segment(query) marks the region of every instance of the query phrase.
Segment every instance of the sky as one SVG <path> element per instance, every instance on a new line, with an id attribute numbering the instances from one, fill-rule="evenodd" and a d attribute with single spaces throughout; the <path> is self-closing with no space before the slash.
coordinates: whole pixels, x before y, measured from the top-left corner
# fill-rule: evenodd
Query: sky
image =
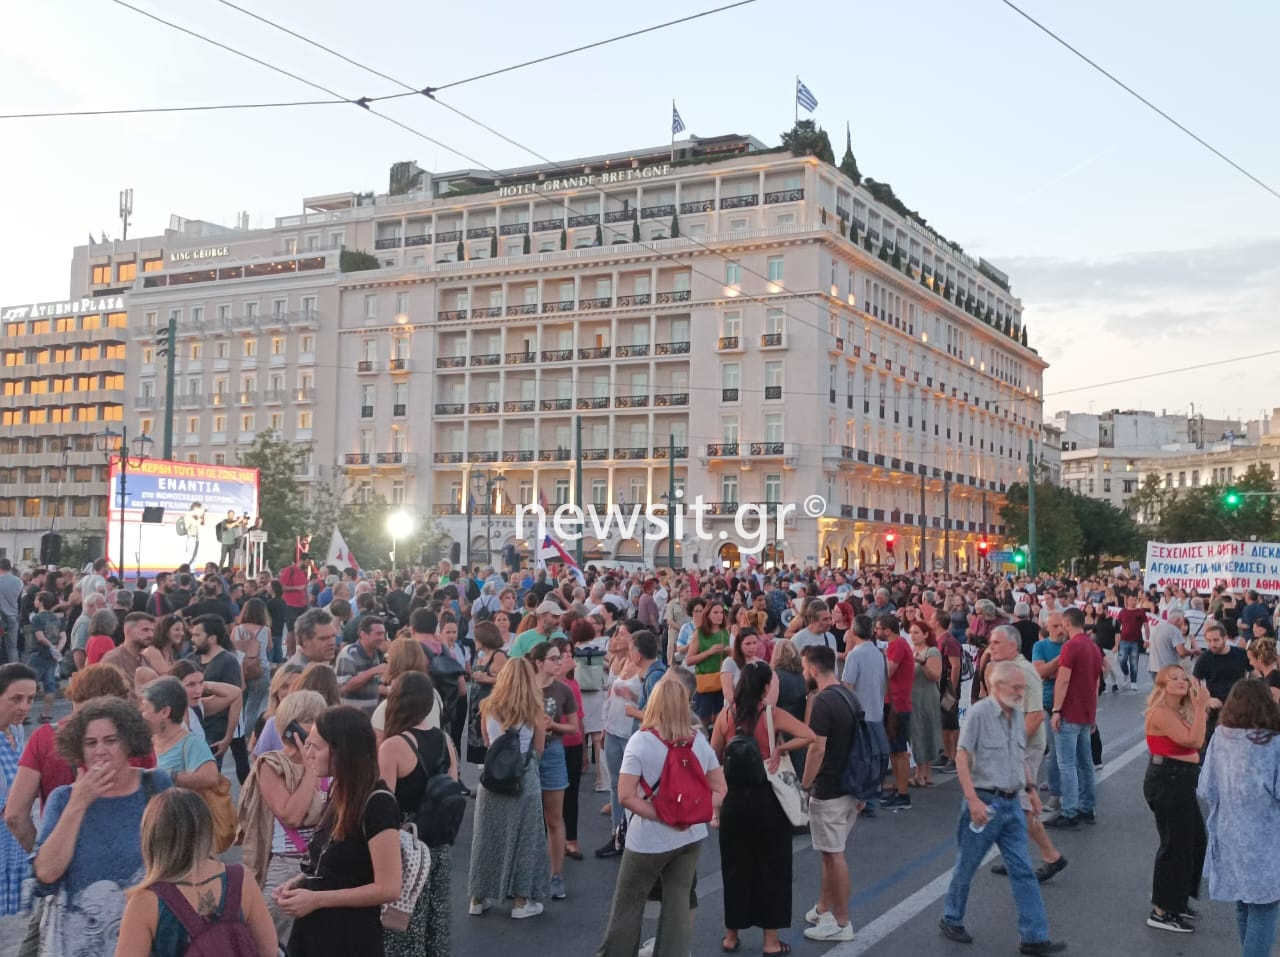
<path id="1" fill-rule="evenodd" d="M 1271 370 L 1280 356 L 1221 362 L 1271 350 L 1280 295 L 1280 202 L 1104 78 L 998 0 L 926 0 L 903 5 L 757 0 L 747 6 L 442 92 L 438 97 L 553 161 L 665 143 L 673 98 L 691 134 L 749 133 L 774 146 L 793 122 L 796 73 L 820 101 L 814 119 L 830 133 L 839 158 L 847 121 L 861 172 L 887 183 L 939 232 L 1009 273 L 1034 347 L 1047 359 L 1044 413 L 1139 408 L 1255 418 L 1280 405 Z M 255 227 L 301 211 L 301 197 L 350 190 L 386 190 L 389 165 L 409 159 L 433 170 L 537 163 L 535 156 L 419 96 L 383 104 L 386 114 L 473 158 L 467 160 L 352 105 L 114 117 L 0 120 L 0 175 L 8 186 L 0 235 L 0 305 L 67 296 L 71 248 L 93 233 L 119 237 L 118 192 L 135 190 L 131 235 L 158 234 L 174 214 L 231 225 L 241 210 Z M 1280 34 L 1280 5 L 1259 0 L 1222 0 L 1207 17 L 1203 3 L 1024 0 L 1024 9 L 1269 185 L 1280 190 L 1280 136 L 1273 121 L 1273 38 Z M 113 0 L 45 0 L 10 6 L 0 41 L 0 113 L 319 99 L 328 95 L 142 16 Z M 240 0 L 239 4 L 414 87 L 437 86 L 716 6 L 717 0 L 656 0 L 640 5 L 559 0 L 536 8 L 509 0 L 463 4 Z M 403 89 L 273 29 L 216 0 L 129 2 L 351 98 Z M 1215 366 L 1136 379 L 1210 362 Z"/>

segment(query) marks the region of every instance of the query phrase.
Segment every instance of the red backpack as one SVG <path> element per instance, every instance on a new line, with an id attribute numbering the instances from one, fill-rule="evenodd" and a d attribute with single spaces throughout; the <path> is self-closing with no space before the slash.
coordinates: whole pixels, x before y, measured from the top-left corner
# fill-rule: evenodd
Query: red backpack
<path id="1" fill-rule="evenodd" d="M 244 872 L 242 865 L 228 864 L 226 868 L 227 885 L 220 912 L 214 919 L 208 919 L 196 912 L 179 890 L 171 883 L 158 882 L 150 888 L 169 909 L 182 925 L 190 940 L 184 953 L 188 957 L 257 957 L 259 951 L 256 941 L 241 916 L 241 895 Z"/>
<path id="2" fill-rule="evenodd" d="M 667 754 L 656 786 L 651 788 L 641 776 L 640 785 L 651 802 L 659 820 L 669 826 L 681 829 L 697 824 L 704 824 L 711 821 L 713 814 L 711 790 L 701 763 L 693 752 L 693 738 L 664 741 L 655 729 L 646 729 L 667 746 Z"/>

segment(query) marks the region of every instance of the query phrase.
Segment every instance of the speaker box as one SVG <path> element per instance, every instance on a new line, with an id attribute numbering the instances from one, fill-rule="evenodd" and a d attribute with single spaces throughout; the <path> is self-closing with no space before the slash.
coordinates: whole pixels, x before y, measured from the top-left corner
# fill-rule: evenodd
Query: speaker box
<path id="1" fill-rule="evenodd" d="M 162 524 L 164 519 L 165 508 L 152 506 L 143 508 L 141 521 L 146 524 Z"/>
<path id="2" fill-rule="evenodd" d="M 61 554 L 62 538 L 59 533 L 52 531 L 41 536 L 40 553 L 40 563 L 45 566 L 61 564 Z"/>
<path id="3" fill-rule="evenodd" d="M 99 535 L 91 535 L 84 538 L 84 556 L 89 562 L 105 556 L 105 544 L 104 537 Z"/>

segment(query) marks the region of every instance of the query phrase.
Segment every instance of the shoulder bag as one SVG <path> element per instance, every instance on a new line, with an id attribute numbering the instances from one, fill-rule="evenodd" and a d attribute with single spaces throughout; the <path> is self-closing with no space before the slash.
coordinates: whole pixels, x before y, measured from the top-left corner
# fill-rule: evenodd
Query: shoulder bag
<path id="1" fill-rule="evenodd" d="M 793 827 L 803 827 L 809 823 L 808 798 L 801 786 L 800 780 L 795 771 L 789 754 L 777 755 L 777 741 L 772 717 L 773 707 L 769 705 L 766 709 L 767 730 L 770 742 L 770 762 L 776 756 L 780 757 L 777 771 L 769 771 L 766 763 L 766 771 L 776 798 Z"/>

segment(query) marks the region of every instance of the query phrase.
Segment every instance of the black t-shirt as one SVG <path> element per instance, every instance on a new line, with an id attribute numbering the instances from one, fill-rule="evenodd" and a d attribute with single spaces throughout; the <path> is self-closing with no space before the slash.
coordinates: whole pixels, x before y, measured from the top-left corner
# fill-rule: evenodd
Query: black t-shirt
<path id="1" fill-rule="evenodd" d="M 203 674 L 205 681 L 221 682 L 243 688 L 241 667 L 235 654 L 224 650 L 204 665 L 198 655 L 192 655 L 189 659 Z M 229 709 L 216 714 L 203 717 L 202 722 L 206 740 L 211 747 L 225 737 L 228 729 Z"/>
<path id="2" fill-rule="evenodd" d="M 1275 669 L 1266 676 L 1265 680 L 1269 688 L 1274 689 L 1280 689 L 1280 669 Z"/>
<path id="3" fill-rule="evenodd" d="M 1040 629 L 1038 625 L 1029 619 L 1018 619 L 1013 626 L 1018 632 L 1020 637 L 1020 649 L 1022 654 L 1028 661 L 1032 660 L 1032 654 L 1035 644 L 1040 638 Z"/>
<path id="4" fill-rule="evenodd" d="M 1100 649 L 1106 652 L 1115 650 L 1117 634 L 1115 623 L 1107 616 L 1098 619 L 1092 627 L 1095 642 Z"/>
<path id="5" fill-rule="evenodd" d="M 1245 650 L 1235 646 L 1230 646 L 1225 654 L 1205 653 L 1197 657 L 1194 669 L 1194 677 L 1204 681 L 1212 697 L 1224 702 L 1235 683 L 1247 675 L 1249 667 Z"/>
<path id="6" fill-rule="evenodd" d="M 274 637 L 283 635 L 284 628 L 289 615 L 289 609 L 283 599 L 272 597 L 266 601 L 266 608 L 271 621 L 271 632 Z"/>
<path id="7" fill-rule="evenodd" d="M 386 830 L 397 830 L 400 825 L 400 811 L 396 799 L 379 780 L 365 807 L 362 833 L 340 841 L 330 841 L 324 828 L 319 829 L 309 842 L 310 860 L 310 874 L 304 886 L 312 890 L 332 890 L 359 887 L 374 882 L 374 872 L 368 843 L 371 838 Z"/>
<path id="8" fill-rule="evenodd" d="M 577 712 L 576 701 L 571 689 L 559 680 L 553 680 L 549 686 L 541 689 L 544 703 L 544 711 L 554 723 L 561 724 L 575 723 L 565 720 Z M 557 732 L 547 731 L 547 738 L 548 742 L 560 740 L 563 736 Z"/>
<path id="9" fill-rule="evenodd" d="M 847 764 L 854 725 L 854 713 L 852 707 L 853 695 L 838 684 L 821 691 L 813 700 L 809 724 L 814 733 L 826 739 L 825 751 L 821 768 L 814 779 L 812 787 L 812 797 L 823 800 L 833 799 L 845 795 L 839 783 Z"/>

